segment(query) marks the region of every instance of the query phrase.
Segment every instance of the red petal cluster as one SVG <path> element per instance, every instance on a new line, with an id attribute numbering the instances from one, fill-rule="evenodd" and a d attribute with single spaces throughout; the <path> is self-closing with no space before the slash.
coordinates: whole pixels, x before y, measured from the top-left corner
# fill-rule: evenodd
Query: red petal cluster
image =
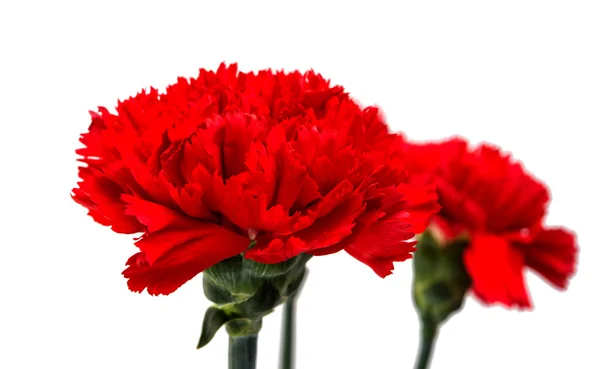
<path id="1" fill-rule="evenodd" d="M 472 290 L 485 303 L 496 303 L 523 308 L 532 307 L 525 285 L 523 272 L 526 267 L 531 268 L 557 287 L 565 288 L 568 280 L 575 272 L 577 248 L 575 236 L 571 231 L 561 228 L 547 228 L 542 224 L 550 197 L 547 188 L 524 170 L 520 164 L 495 147 L 484 143 L 472 149 L 466 141 L 460 138 L 454 138 L 443 142 L 422 144 L 406 143 L 407 161 L 413 183 L 436 183 L 441 210 L 431 223 L 448 239 L 466 232 L 470 238 L 470 244 L 464 254 L 465 266 L 472 279 Z"/>
<path id="2" fill-rule="evenodd" d="M 195 80 L 181 78 L 163 94 L 152 88 L 118 104 L 115 114 L 102 107 L 93 113 L 89 132 L 82 135 L 81 141 L 85 147 L 77 151 L 87 166 L 80 168 L 81 183 L 73 191 L 74 200 L 87 208 L 94 219 L 120 233 L 144 233 L 135 244 L 141 251 L 131 257 L 124 272 L 131 290 L 140 292 L 147 289 L 150 294 L 169 294 L 199 273 L 218 262 L 238 254 L 262 263 L 278 263 L 303 253 L 322 255 L 344 250 L 383 277 L 391 273 L 394 261 L 409 259 L 414 248 L 413 234 L 422 231 L 438 207 L 434 187 L 409 185 L 399 137 L 389 132 L 378 110 L 372 107 L 362 109 L 338 86 L 332 86 L 317 73 L 261 71 L 257 73 L 239 73 L 236 66 L 222 64 L 216 72 L 203 70 Z"/>

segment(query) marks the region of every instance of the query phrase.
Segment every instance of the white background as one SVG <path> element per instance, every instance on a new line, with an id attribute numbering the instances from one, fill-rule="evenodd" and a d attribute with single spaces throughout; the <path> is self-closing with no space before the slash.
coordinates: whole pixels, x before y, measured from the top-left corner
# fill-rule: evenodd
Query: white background
<path id="1" fill-rule="evenodd" d="M 443 327 L 432 368 L 598 368 L 598 304 L 598 163 L 598 135 L 595 130 L 600 121 L 600 10 L 598 1 L 372 1 L 280 1 L 269 4 L 251 0 L 245 5 L 222 0 L 166 1 L 0 1 L 0 288 L 0 368 L 226 368 L 227 334 L 222 330 L 205 350 L 194 350 L 206 306 L 198 277 L 170 296 L 158 298 L 130 293 L 120 273 L 128 256 L 136 251 L 131 238 L 95 224 L 68 196 L 77 179 L 75 155 L 79 135 L 89 124 L 88 110 L 100 105 L 108 107 L 150 85 L 162 88 L 180 76 L 195 76 L 199 67 L 216 68 L 221 61 L 238 62 L 243 72 L 261 68 L 314 69 L 343 86 L 362 103 L 382 106 L 393 129 L 405 131 L 415 139 L 439 138 L 458 133 L 474 141 L 489 140 L 511 151 L 551 187 L 554 197 L 547 222 L 566 225 L 578 231 L 581 248 L 579 270 L 566 293 L 558 293 L 533 275 L 527 276 L 536 311 L 525 313 L 484 307 L 470 297 L 464 310 Z M 411 262 L 398 264 L 396 273 L 383 281 L 363 265 L 342 253 L 310 260 L 311 275 L 299 302 L 298 369 L 343 368 L 411 368 L 417 349 L 418 323 L 410 298 Z M 259 369 L 277 368 L 280 312 L 266 318 L 260 338 Z"/>

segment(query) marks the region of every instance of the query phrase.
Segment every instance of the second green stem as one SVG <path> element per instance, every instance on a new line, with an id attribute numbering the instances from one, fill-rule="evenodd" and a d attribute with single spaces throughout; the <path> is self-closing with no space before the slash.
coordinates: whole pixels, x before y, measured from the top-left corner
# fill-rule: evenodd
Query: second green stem
<path id="1" fill-rule="evenodd" d="M 280 358 L 280 369 L 294 369 L 295 359 L 295 337 L 296 319 L 295 315 L 296 309 L 296 293 L 288 298 L 284 305 L 283 312 L 281 347 Z"/>
<path id="2" fill-rule="evenodd" d="M 419 352 L 416 364 L 415 369 L 428 369 L 430 364 L 437 336 L 438 330 L 438 326 L 433 320 L 425 318 L 421 318 L 421 326 L 420 345 Z"/>

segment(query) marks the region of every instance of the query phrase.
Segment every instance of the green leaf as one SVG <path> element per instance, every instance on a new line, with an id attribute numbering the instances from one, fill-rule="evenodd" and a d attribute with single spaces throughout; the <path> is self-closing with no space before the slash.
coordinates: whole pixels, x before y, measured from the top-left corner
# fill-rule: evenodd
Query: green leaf
<path id="1" fill-rule="evenodd" d="M 197 345 L 197 349 L 201 348 L 210 342 L 220 328 L 226 323 L 236 318 L 230 316 L 220 309 L 215 307 L 209 307 L 205 313 L 202 328 L 201 335 L 199 341 Z"/>

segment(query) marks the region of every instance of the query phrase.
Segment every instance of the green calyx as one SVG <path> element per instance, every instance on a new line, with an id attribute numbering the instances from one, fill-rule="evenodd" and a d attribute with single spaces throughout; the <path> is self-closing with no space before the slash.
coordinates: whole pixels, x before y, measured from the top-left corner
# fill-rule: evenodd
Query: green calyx
<path id="1" fill-rule="evenodd" d="M 247 259 L 240 255 L 225 260 L 204 271 L 203 276 L 203 286 L 206 297 L 215 304 L 205 312 L 201 335 L 197 348 L 201 348 L 209 342 L 224 324 L 230 337 L 240 337 L 258 334 L 262 325 L 262 318 L 274 310 L 277 306 L 282 304 L 291 296 L 296 293 L 301 285 L 306 273 L 306 264 L 311 255 L 302 254 L 298 256 L 279 264 L 263 264 Z"/>
<path id="2" fill-rule="evenodd" d="M 420 236 L 413 262 L 413 299 L 422 321 L 427 321 L 437 326 L 444 322 L 451 315 L 462 307 L 466 293 L 471 283 L 470 279 L 463 262 L 463 255 L 465 248 L 468 244 L 468 240 L 463 238 L 447 241 L 439 241 L 432 232 L 428 230 Z"/>

